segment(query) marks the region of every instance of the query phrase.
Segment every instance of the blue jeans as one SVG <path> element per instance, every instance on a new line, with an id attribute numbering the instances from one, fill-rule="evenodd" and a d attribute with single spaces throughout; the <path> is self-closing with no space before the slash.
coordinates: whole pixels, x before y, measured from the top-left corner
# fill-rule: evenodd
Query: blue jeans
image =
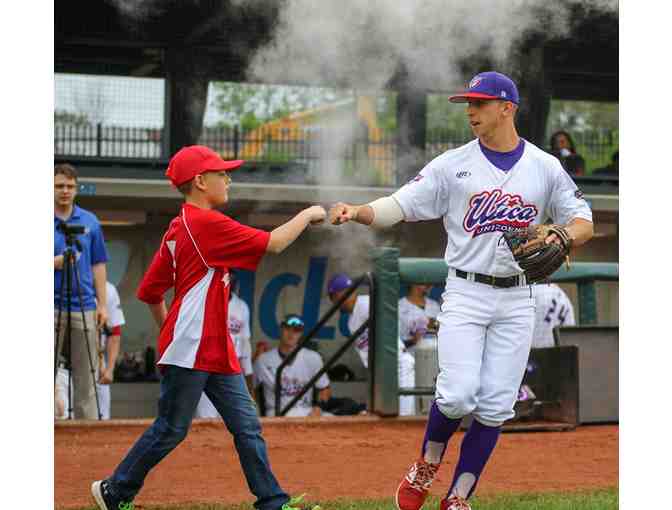
<path id="1" fill-rule="evenodd" d="M 167 455 L 186 437 L 196 408 L 202 393 L 205 392 L 221 416 L 228 430 L 233 436 L 235 445 L 248 486 L 257 499 L 254 505 L 258 510 L 276 510 L 289 500 L 289 496 L 281 489 L 271 470 L 255 405 L 249 394 L 243 376 L 216 374 L 168 365 L 165 370 L 161 381 L 160 396 L 158 406 L 159 414 L 152 426 L 145 431 L 119 465 L 110 479 L 112 492 L 121 499 L 131 501 L 140 490 L 149 471 Z"/>

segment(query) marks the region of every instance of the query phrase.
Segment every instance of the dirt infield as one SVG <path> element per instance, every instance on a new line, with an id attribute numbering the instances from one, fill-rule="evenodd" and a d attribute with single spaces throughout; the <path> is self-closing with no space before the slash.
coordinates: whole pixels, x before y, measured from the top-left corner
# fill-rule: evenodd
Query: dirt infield
<path id="1" fill-rule="evenodd" d="M 373 418 L 323 418 L 319 419 L 270 419 L 262 421 L 272 467 L 283 488 L 291 493 L 307 492 L 312 501 L 346 498 L 391 498 L 405 469 L 414 460 L 424 433 L 424 420 L 385 420 Z M 479 493 L 568 491 L 618 486 L 618 425 L 581 427 L 569 432 L 504 433 L 479 485 Z M 234 503 L 253 502 L 240 469 L 231 437 L 222 423 L 211 421 L 195 421 L 187 439 L 149 475 L 136 503 L 141 505 L 210 502 Z M 59 423 L 55 429 L 55 501 L 57 509 L 76 508 L 92 504 L 88 490 L 92 480 L 108 476 L 150 421 L 98 424 Z M 433 492 L 439 494 L 450 482 L 462 436 L 460 432 L 451 442 Z"/>

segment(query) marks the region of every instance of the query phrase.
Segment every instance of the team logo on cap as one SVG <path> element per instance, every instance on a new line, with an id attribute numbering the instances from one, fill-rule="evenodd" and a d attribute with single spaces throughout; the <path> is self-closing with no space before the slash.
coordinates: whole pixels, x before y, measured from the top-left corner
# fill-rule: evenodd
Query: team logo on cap
<path id="1" fill-rule="evenodd" d="M 480 76 L 477 76 L 473 78 L 469 84 L 469 88 L 473 88 L 477 86 L 481 83 L 482 79 Z"/>
<path id="2" fill-rule="evenodd" d="M 516 229 L 524 228 L 531 224 L 538 214 L 538 208 L 534 205 L 525 203 L 520 195 L 505 194 L 499 188 L 492 191 L 484 191 L 472 196 L 469 202 L 469 207 L 463 220 L 463 228 L 468 232 L 472 232 L 472 237 L 476 237 L 482 234 L 494 232 L 505 232 Z"/>

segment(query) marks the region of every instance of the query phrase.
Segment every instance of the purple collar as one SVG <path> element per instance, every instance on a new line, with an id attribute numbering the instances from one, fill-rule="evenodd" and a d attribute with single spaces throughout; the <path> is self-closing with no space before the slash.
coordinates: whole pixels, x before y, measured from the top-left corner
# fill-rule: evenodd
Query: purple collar
<path id="1" fill-rule="evenodd" d="M 519 161 L 523 154 L 524 150 L 524 140 L 521 138 L 517 147 L 513 150 L 509 152 L 500 152 L 492 150 L 486 147 L 479 141 L 480 148 L 485 157 L 496 167 L 505 172 L 507 172 Z"/>

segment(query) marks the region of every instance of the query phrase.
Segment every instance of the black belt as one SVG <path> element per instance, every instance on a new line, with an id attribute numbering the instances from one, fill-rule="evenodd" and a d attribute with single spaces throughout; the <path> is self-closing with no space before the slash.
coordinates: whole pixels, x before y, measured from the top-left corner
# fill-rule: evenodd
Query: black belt
<path id="1" fill-rule="evenodd" d="M 522 276 L 498 277 L 477 273 L 470 273 L 474 275 L 474 281 L 500 288 L 508 288 L 522 286 L 524 281 Z M 469 280 L 469 273 L 455 268 L 455 276 Z"/>

